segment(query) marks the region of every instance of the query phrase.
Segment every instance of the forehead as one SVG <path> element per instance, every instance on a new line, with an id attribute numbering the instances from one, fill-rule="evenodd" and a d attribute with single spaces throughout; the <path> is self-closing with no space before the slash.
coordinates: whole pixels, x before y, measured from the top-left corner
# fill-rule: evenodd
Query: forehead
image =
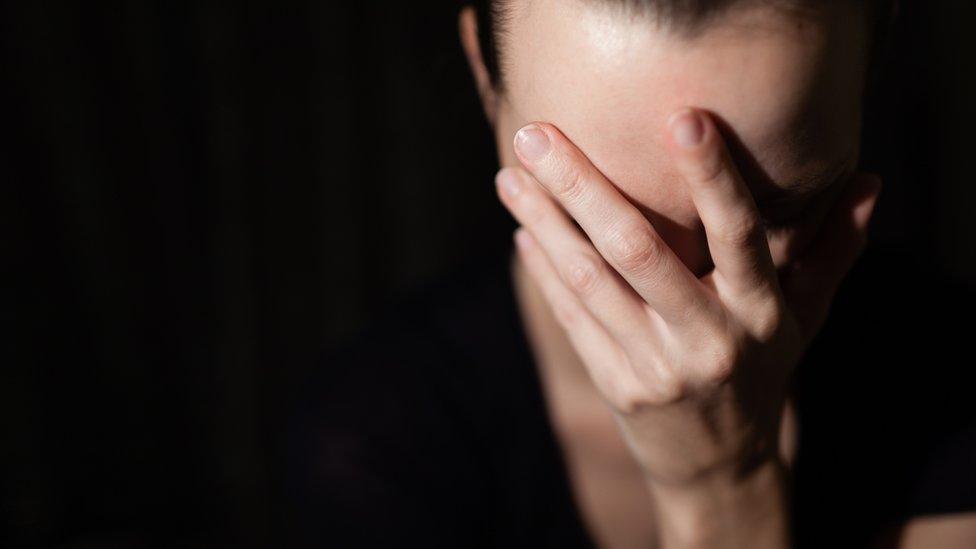
<path id="1" fill-rule="evenodd" d="M 729 129 L 740 150 L 755 161 L 755 167 L 767 177 L 770 188 L 755 188 L 756 196 L 801 186 L 856 154 L 864 38 L 853 2 L 830 2 L 831 7 L 802 17 L 779 10 L 737 7 L 721 14 L 695 35 L 680 34 L 654 21 L 653 17 L 637 15 L 590 0 L 514 0 L 501 42 L 505 89 L 504 99 L 520 119 L 551 121 L 563 130 L 612 180 L 637 195 L 648 188 L 641 179 L 653 172 L 659 182 L 669 174 L 661 135 L 667 116 L 675 109 L 688 105 L 709 110 Z"/>

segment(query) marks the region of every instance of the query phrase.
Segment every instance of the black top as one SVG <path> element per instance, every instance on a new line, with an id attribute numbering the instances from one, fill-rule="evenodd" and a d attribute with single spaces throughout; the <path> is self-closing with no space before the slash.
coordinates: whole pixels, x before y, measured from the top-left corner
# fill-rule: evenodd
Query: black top
<path id="1" fill-rule="evenodd" d="M 518 312 L 505 256 L 467 268 L 398 302 L 389 313 L 354 340 L 326 353 L 300 399 L 289 427 L 288 481 L 293 533 L 306 546 L 402 546 L 415 543 L 437 547 L 592 547 L 577 509 Z M 795 474 L 794 513 L 796 544 L 810 547 L 863 546 L 887 526 L 915 515 L 976 510 L 976 415 L 971 404 L 972 386 L 962 382 L 973 362 L 969 354 L 973 297 L 894 253 L 869 249 L 841 287 L 827 324 L 797 370 L 796 389 L 801 438 Z"/>

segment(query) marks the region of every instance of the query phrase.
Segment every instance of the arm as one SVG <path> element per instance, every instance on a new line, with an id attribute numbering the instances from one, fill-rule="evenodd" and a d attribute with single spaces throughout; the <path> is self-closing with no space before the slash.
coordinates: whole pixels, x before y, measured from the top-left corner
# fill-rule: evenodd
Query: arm
<path id="1" fill-rule="evenodd" d="M 655 500 L 658 522 L 661 526 L 660 539 L 663 547 L 701 548 L 746 547 L 761 549 L 785 548 L 790 546 L 788 482 L 786 471 L 777 461 L 769 461 L 741 478 L 719 477 L 696 485 L 671 487 L 648 481 L 648 487 Z"/>
<path id="2" fill-rule="evenodd" d="M 541 123 L 523 129 L 516 138 L 516 152 L 528 172 L 510 168 L 498 174 L 499 195 L 523 227 L 515 234 L 520 255 L 539 284 L 602 395 L 614 411 L 621 430 L 644 474 L 660 520 L 664 546 L 719 546 L 784 547 L 788 545 L 788 477 L 778 455 L 778 429 L 788 380 L 805 347 L 822 323 L 836 287 L 863 247 L 866 225 L 881 183 L 870 177 L 855 178 L 837 205 L 820 242 L 789 266 L 775 265 L 753 198 L 735 168 L 714 124 L 706 114 L 688 109 L 678 120 L 698 125 L 695 129 L 680 124 L 668 142 L 678 172 L 684 179 L 704 226 L 715 269 L 700 279 L 686 269 L 645 218 L 555 127 Z"/>

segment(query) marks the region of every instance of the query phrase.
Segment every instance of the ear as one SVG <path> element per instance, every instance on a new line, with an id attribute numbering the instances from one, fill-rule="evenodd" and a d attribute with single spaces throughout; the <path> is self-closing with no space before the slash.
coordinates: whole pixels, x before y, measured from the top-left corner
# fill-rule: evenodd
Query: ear
<path id="1" fill-rule="evenodd" d="M 474 79 L 485 114 L 490 124 L 494 127 L 497 111 L 497 96 L 483 58 L 481 50 L 478 32 L 478 24 L 475 9 L 471 6 L 465 6 L 459 14 L 459 28 L 461 43 Z"/>

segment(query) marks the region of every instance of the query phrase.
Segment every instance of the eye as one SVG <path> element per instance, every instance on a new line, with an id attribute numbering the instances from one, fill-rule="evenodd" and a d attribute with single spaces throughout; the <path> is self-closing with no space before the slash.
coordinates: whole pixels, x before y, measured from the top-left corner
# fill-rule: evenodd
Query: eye
<path id="1" fill-rule="evenodd" d="M 757 202 L 761 220 L 768 229 L 778 229 L 797 224 L 814 209 L 816 205 L 829 198 L 835 185 L 840 179 L 832 176 L 828 177 L 821 176 L 807 181 L 803 184 L 793 186 L 786 193 Z"/>

